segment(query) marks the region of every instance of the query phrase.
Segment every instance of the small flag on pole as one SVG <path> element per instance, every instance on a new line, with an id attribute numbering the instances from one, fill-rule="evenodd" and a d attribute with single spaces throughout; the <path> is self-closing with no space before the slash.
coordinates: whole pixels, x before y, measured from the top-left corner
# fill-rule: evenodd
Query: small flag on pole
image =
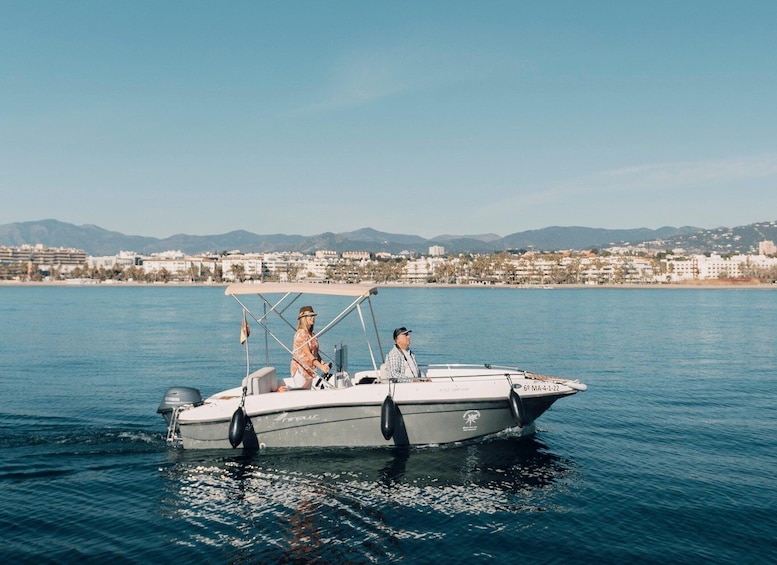
<path id="1" fill-rule="evenodd" d="M 250 326 L 249 326 L 244 312 L 242 324 L 241 328 L 240 341 L 241 344 L 245 344 L 247 340 L 250 335 Z"/>

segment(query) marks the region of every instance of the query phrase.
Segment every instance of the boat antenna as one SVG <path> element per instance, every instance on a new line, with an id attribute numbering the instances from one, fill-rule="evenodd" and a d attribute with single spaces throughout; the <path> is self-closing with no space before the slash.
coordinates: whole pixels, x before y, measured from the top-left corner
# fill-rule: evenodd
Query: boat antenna
<path id="1" fill-rule="evenodd" d="M 373 369 L 377 371 L 377 366 L 371 344 L 369 338 L 367 337 L 366 326 L 363 315 L 362 310 L 360 305 L 357 305 L 357 310 L 360 321 L 362 325 L 363 332 L 364 332 L 370 357 L 373 365 Z M 381 353 L 381 361 L 382 359 L 382 351 Z M 374 316 L 373 321 L 374 323 Z"/>
<path id="2" fill-rule="evenodd" d="M 370 298 L 368 296 L 367 301 L 370 309 L 370 313 L 376 338 L 381 360 L 383 360 L 384 356 L 381 342 L 380 337 L 380 333 L 378 329 L 372 303 Z"/>

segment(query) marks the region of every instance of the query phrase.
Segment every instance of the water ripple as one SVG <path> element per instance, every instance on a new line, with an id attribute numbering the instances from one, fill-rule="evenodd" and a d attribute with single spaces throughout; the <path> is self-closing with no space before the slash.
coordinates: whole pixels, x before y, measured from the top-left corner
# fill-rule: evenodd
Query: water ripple
<path id="1" fill-rule="evenodd" d="M 205 459 L 182 453 L 179 461 L 159 470 L 167 480 L 167 492 L 160 511 L 171 520 L 186 522 L 185 535 L 174 540 L 181 546 L 204 545 L 219 547 L 227 544 L 245 553 L 259 547 L 268 559 L 291 562 L 311 559 L 315 554 L 324 560 L 367 561 L 380 562 L 398 557 L 396 547 L 415 542 L 452 543 L 446 524 L 470 515 L 474 527 L 492 533 L 502 532 L 507 526 L 488 517 L 544 511 L 551 504 L 543 491 L 556 489 L 572 470 L 570 464 L 550 454 L 535 440 L 506 439 L 454 448 L 379 450 L 333 450 L 325 453 L 296 450 L 257 453 L 251 457 Z"/>

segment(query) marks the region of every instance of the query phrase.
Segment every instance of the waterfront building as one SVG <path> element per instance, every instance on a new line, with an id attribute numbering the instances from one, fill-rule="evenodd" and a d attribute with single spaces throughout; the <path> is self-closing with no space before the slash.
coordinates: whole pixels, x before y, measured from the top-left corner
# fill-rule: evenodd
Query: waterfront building
<path id="1" fill-rule="evenodd" d="M 413 283 L 427 283 L 434 275 L 435 269 L 445 261 L 438 257 L 422 257 L 407 262 L 403 269 L 403 276 L 404 282 Z"/>
<path id="2" fill-rule="evenodd" d="M 144 259 L 142 268 L 145 273 L 151 275 L 158 275 L 163 278 L 170 275 L 176 275 L 178 276 L 192 273 L 193 261 L 184 257 L 178 258 L 156 258 Z"/>
<path id="3" fill-rule="evenodd" d="M 368 260 L 371 258 L 371 254 L 369 252 L 361 251 L 346 251 L 342 253 L 342 258 L 353 261 L 359 261 Z"/>
<path id="4" fill-rule="evenodd" d="M 91 269 L 96 268 L 111 269 L 115 267 L 125 268 L 135 266 L 140 266 L 143 261 L 142 257 L 134 252 L 124 251 L 120 251 L 117 255 L 101 256 L 88 256 L 86 265 Z"/>
<path id="5" fill-rule="evenodd" d="M 296 280 L 320 280 L 327 279 L 327 272 L 331 265 L 336 261 L 337 257 L 331 258 L 327 256 L 321 259 L 305 256 L 307 257 L 298 264 Z"/>
<path id="6" fill-rule="evenodd" d="M 81 267 L 85 265 L 87 260 L 87 254 L 82 250 L 70 248 L 53 248 L 39 245 L 26 245 L 15 247 L 0 246 L 0 263 L 7 264 L 18 264 L 31 262 L 36 265 L 57 266 L 77 266 Z"/>
<path id="7" fill-rule="evenodd" d="M 777 269 L 777 258 L 764 255 L 743 255 L 723 256 L 715 254 L 707 255 L 693 255 L 689 257 L 676 257 L 670 256 L 665 259 L 666 269 L 668 282 L 679 282 L 693 280 L 737 279 L 745 277 L 753 277 L 757 278 L 773 269 Z"/>
<path id="8" fill-rule="evenodd" d="M 222 258 L 221 262 L 222 274 L 223 279 L 230 282 L 250 280 L 262 280 L 271 274 L 264 260 L 264 255 L 260 254 L 248 254 L 246 255 L 232 255 Z"/>
<path id="9" fill-rule="evenodd" d="M 777 248 L 773 241 L 763 241 L 759 243 L 759 255 L 773 255 L 771 256 L 777 255 Z"/>
<path id="10" fill-rule="evenodd" d="M 82 250 L 61 247 L 57 248 L 48 247 L 41 244 L 35 245 L 23 245 L 18 247 L 0 246 L 0 264 L 3 268 L 0 272 L 0 276 L 6 278 L 31 279 L 34 273 L 47 276 L 55 276 L 70 273 L 76 269 L 84 267 L 87 262 L 87 254 Z"/>
<path id="11" fill-rule="evenodd" d="M 264 266 L 271 277 L 279 277 L 288 273 L 290 262 L 288 254 L 280 253 L 266 253 L 263 257 Z M 286 282 L 286 277 L 282 280 Z"/>

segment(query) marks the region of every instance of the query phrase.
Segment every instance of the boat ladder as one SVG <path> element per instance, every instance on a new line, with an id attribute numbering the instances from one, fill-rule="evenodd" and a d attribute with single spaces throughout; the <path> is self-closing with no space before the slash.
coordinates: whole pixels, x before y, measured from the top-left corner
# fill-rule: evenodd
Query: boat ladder
<path id="1" fill-rule="evenodd" d="M 194 406 L 191 404 L 185 404 L 173 408 L 166 437 L 166 442 L 170 444 L 178 444 L 181 440 L 178 428 L 178 422 L 179 414 L 184 410 Z"/>

